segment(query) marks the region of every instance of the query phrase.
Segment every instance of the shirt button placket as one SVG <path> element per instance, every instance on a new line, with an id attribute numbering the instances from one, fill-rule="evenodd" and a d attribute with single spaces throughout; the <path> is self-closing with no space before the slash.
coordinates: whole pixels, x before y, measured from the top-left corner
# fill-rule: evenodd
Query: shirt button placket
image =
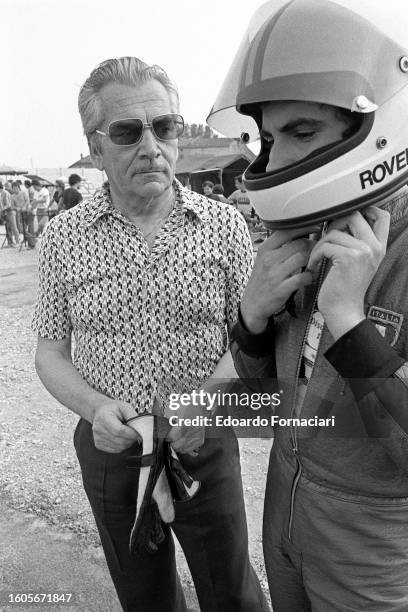
<path id="1" fill-rule="evenodd" d="M 133 273 L 140 276 L 139 286 L 140 288 L 140 294 L 138 300 L 140 311 L 134 314 L 134 316 L 140 318 L 139 327 L 140 325 L 141 351 L 141 359 L 140 370 L 135 374 L 139 377 L 138 409 L 139 415 L 148 412 L 152 404 L 151 400 L 150 375 L 150 362 L 148 332 L 146 300 L 147 302 L 147 278 L 148 252 L 142 239 L 140 229 L 130 223 L 129 248 L 129 252 L 131 261 L 136 262 L 132 266 Z"/>
<path id="2" fill-rule="evenodd" d="M 151 412 L 153 406 L 156 389 L 154 362 L 154 351 L 152 350 L 154 342 L 154 330 L 152 330 L 153 320 L 151 316 L 152 304 L 152 291 L 150 269 L 149 262 L 143 270 L 142 295 L 142 335 L 145 339 L 145 345 L 147 350 L 146 355 L 146 361 L 144 371 L 144 384 L 143 386 L 146 390 L 146 405 Z"/>

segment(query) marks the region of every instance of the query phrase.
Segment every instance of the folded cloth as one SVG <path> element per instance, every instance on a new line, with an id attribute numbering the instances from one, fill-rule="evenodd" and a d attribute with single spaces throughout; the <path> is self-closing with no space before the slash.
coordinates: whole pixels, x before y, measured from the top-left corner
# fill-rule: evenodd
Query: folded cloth
<path id="1" fill-rule="evenodd" d="M 165 439 L 170 429 L 169 421 L 164 417 L 147 414 L 133 417 L 125 422 L 131 427 L 137 431 L 141 438 L 141 454 L 127 457 L 127 468 L 140 470 L 139 474 L 135 521 L 130 536 L 130 550 L 133 555 L 145 550 L 155 552 L 164 538 L 162 522 L 169 523 L 174 522 L 175 514 L 173 500 L 185 501 L 197 493 L 200 483 L 192 479 L 182 466 L 176 453 Z"/>

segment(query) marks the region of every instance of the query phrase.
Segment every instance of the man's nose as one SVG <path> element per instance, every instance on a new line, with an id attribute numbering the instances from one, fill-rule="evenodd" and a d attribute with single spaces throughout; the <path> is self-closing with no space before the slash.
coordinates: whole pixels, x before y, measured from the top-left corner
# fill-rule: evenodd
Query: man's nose
<path id="1" fill-rule="evenodd" d="M 270 151 L 268 163 L 266 167 L 266 172 L 270 172 L 278 170 L 296 162 L 296 156 L 290 151 L 288 147 L 281 143 L 275 140 L 272 146 Z"/>
<path id="2" fill-rule="evenodd" d="M 142 138 L 139 144 L 138 151 L 139 157 L 143 158 L 154 159 L 160 156 L 161 152 L 158 143 L 154 134 L 151 127 L 145 127 L 143 133 Z"/>

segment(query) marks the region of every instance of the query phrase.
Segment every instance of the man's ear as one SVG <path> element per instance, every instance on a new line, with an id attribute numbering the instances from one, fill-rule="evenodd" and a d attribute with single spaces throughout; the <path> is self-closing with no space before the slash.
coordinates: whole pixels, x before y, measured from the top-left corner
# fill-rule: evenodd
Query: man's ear
<path id="1" fill-rule="evenodd" d="M 91 159 L 93 163 L 96 168 L 102 171 L 104 170 L 100 140 L 96 134 L 92 134 L 87 137 L 90 154 Z"/>

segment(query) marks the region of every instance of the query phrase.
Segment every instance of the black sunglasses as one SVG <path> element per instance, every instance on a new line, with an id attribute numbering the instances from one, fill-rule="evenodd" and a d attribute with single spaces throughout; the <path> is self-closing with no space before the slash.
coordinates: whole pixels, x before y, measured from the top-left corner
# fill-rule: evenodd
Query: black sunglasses
<path id="1" fill-rule="evenodd" d="M 184 120 L 182 116 L 178 114 L 166 114 L 153 117 L 150 123 L 144 123 L 140 118 L 126 118 L 113 121 L 109 124 L 107 133 L 96 129 L 95 132 L 104 136 L 109 136 L 110 140 L 116 145 L 123 146 L 131 146 L 139 143 L 143 136 L 144 129 L 147 127 L 151 128 L 157 139 L 164 141 L 176 139 L 181 136 L 184 130 Z"/>

